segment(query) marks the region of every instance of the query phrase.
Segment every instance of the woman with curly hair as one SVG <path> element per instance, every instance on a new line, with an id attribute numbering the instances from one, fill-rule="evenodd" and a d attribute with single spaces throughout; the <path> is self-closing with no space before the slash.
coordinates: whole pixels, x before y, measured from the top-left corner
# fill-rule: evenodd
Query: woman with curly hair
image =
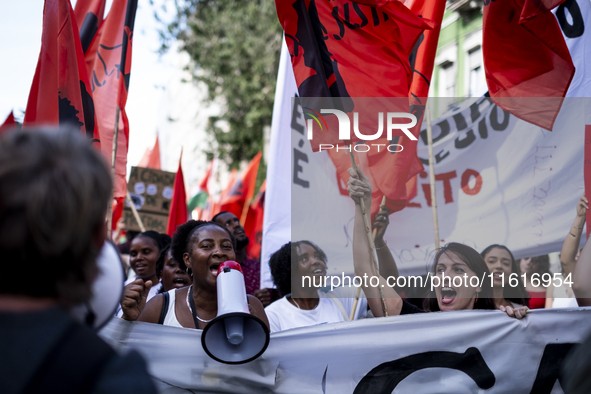
<path id="1" fill-rule="evenodd" d="M 180 263 L 173 257 L 170 244 L 163 249 L 159 258 L 156 264 L 157 275 L 161 280 L 162 287 L 159 293 L 164 293 L 174 289 L 181 288 L 188 286 L 192 281 L 191 276 L 187 273 L 187 269 L 184 263 Z"/>
<path id="2" fill-rule="evenodd" d="M 348 321 L 354 304 L 355 288 L 340 287 L 326 294 L 313 284 L 321 281 L 326 276 L 327 256 L 318 246 L 309 241 L 304 240 L 296 242 L 290 242 L 284 245 L 277 251 L 271 255 L 269 263 L 273 280 L 280 294 L 285 296 L 269 305 L 265 310 L 269 319 L 271 332 L 275 332 L 295 328 L 320 324 Z M 367 303 L 365 298 L 360 298 L 354 319 L 365 317 L 367 313 Z"/>
<path id="3" fill-rule="evenodd" d="M 192 275 L 192 284 L 187 287 L 172 290 L 168 292 L 168 306 L 165 305 L 165 296 L 162 294 L 155 297 L 146 304 L 146 296 L 151 286 L 147 283 L 142 286 L 126 289 L 122 303 L 124 320 L 150 322 L 179 327 L 199 329 L 204 329 L 207 324 L 217 316 L 217 284 L 216 280 L 218 268 L 223 262 L 235 260 L 235 240 L 231 233 L 224 227 L 214 222 L 200 221 L 191 220 L 177 228 L 172 240 L 172 256 L 178 261 L 182 261 Z M 262 320 L 268 327 L 268 321 L 261 303 L 255 297 L 247 295 L 250 313 Z"/>

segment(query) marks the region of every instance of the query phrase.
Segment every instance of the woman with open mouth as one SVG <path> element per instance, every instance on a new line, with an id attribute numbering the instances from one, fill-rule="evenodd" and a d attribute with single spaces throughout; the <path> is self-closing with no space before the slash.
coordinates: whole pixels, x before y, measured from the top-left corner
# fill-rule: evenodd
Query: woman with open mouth
<path id="1" fill-rule="evenodd" d="M 161 279 L 162 287 L 159 293 L 164 293 L 174 289 L 181 288 L 189 286 L 192 280 L 190 275 L 187 273 L 187 269 L 184 263 L 180 264 L 173 258 L 170 246 L 168 246 L 163 249 L 160 257 L 157 262 L 157 271 L 158 275 Z"/>
<path id="2" fill-rule="evenodd" d="M 327 255 L 315 244 L 306 240 L 294 242 L 288 242 L 271 255 L 269 264 L 274 283 L 282 297 L 265 308 L 270 323 L 271 333 L 296 328 L 321 324 L 349 321 L 354 304 L 355 289 L 350 287 L 340 287 L 328 293 L 324 293 L 321 289 L 327 268 Z M 367 313 L 367 301 L 361 297 L 353 315 L 353 320 L 366 317 Z"/>
<path id="3" fill-rule="evenodd" d="M 424 301 L 422 310 L 402 299 L 398 294 L 378 272 L 369 258 L 372 251 L 368 242 L 361 204 L 362 199 L 367 212 L 371 212 L 371 200 L 372 188 L 369 180 L 358 166 L 357 170 L 349 169 L 350 178 L 348 184 L 348 191 L 355 204 L 355 214 L 353 238 L 353 257 L 355 269 L 355 275 L 360 276 L 366 275 L 379 278 L 376 286 L 367 286 L 365 282 L 363 288 L 370 308 L 375 317 L 384 317 L 384 309 L 388 316 L 435 311 L 448 311 L 478 309 L 492 310 L 496 309 L 493 299 L 493 292 L 490 283 L 488 268 L 481 255 L 473 249 L 465 245 L 457 243 L 450 243 L 439 249 L 435 257 L 431 272 L 434 291 Z M 511 316 L 520 319 L 526 316 L 528 308 L 524 307 L 501 306 L 499 309 Z"/>
<path id="4" fill-rule="evenodd" d="M 130 246 L 130 265 L 135 273 L 135 277 L 128 280 L 124 285 L 132 287 L 144 286 L 149 280 L 150 284 L 150 290 L 147 297 L 148 301 L 157 294 L 161 290 L 162 286 L 157 270 L 157 262 L 161 255 L 162 250 L 166 247 L 170 245 L 170 236 L 149 230 L 138 234 L 132 240 Z"/>
<path id="5" fill-rule="evenodd" d="M 493 293 L 495 305 L 497 308 L 510 306 L 514 307 L 529 306 L 529 293 L 527 292 L 519 275 L 519 267 L 511 252 L 506 246 L 494 244 L 484 249 L 481 254 L 485 261 L 491 274 L 493 275 Z M 511 280 L 511 275 L 518 280 Z"/>
<path id="6" fill-rule="evenodd" d="M 214 222 L 191 220 L 184 224 L 179 226 L 173 236 L 171 247 L 173 259 L 183 262 L 192 276 L 192 282 L 190 286 L 171 290 L 166 293 L 158 295 L 146 304 L 146 296 L 149 290 L 149 285 L 142 288 L 126 289 L 123 302 L 123 319 L 133 321 L 140 321 L 179 327 L 198 329 L 204 329 L 208 323 L 217 316 L 218 303 L 217 296 L 217 275 L 219 266 L 224 262 L 235 260 L 235 239 L 228 229 Z M 260 319 L 268 326 L 268 321 L 261 303 L 257 298 L 247 295 L 248 304 L 250 313 Z"/>

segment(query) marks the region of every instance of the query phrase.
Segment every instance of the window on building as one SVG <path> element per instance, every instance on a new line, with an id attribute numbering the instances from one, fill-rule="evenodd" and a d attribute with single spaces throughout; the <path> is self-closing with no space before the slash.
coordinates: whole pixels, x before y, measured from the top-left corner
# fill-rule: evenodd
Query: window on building
<path id="1" fill-rule="evenodd" d="M 439 77 L 439 97 L 455 97 L 456 93 L 456 68 L 454 62 L 448 61 L 440 64 Z"/>
<path id="2" fill-rule="evenodd" d="M 482 52 L 481 47 L 478 46 L 468 51 L 468 68 L 469 72 L 468 89 L 468 97 L 475 97 L 480 96 L 486 92 L 487 88 L 483 65 Z"/>

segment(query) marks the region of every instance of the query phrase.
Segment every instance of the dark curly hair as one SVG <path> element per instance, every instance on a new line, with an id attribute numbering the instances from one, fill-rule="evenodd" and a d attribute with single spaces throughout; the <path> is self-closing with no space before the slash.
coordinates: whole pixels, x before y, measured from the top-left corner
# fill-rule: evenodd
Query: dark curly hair
<path id="1" fill-rule="evenodd" d="M 301 244 L 306 244 L 314 248 L 320 259 L 327 263 L 327 255 L 316 245 L 310 241 L 302 240 L 304 241 L 292 242 L 288 242 L 270 256 L 269 264 L 273 281 L 279 293 L 283 296 L 292 293 L 292 271 L 297 265 L 298 259 L 300 254 L 299 249 Z"/>
<path id="2" fill-rule="evenodd" d="M 193 235 L 197 229 L 207 226 L 214 226 L 224 230 L 229 235 L 234 251 L 236 250 L 236 240 L 229 230 L 224 226 L 212 221 L 194 220 L 190 220 L 187 222 L 178 226 L 172 237 L 171 250 L 172 248 L 172 256 L 180 265 L 184 265 L 183 255 L 189 251 L 189 244 Z M 190 274 L 192 274 L 191 270 L 189 267 L 186 271 Z"/>
<path id="3" fill-rule="evenodd" d="M 476 250 L 464 244 L 452 242 L 440 248 L 435 257 L 431 271 L 434 276 L 436 273 L 436 267 L 439 260 L 444 254 L 453 253 L 458 257 L 480 278 L 489 273 L 488 267 L 483 258 Z M 478 294 L 478 298 L 474 305 L 473 309 L 486 310 L 495 310 L 496 308 L 493 297 L 493 291 L 490 283 L 485 280 L 480 293 Z M 424 309 L 431 312 L 440 311 L 436 296 L 434 292 L 430 292 L 427 298 L 424 299 L 423 306 Z"/>
<path id="4" fill-rule="evenodd" d="M 517 286 L 505 286 L 503 292 L 503 297 L 508 300 L 514 303 L 520 304 L 524 306 L 529 306 L 529 300 L 530 296 L 520 278 L 519 277 Z M 484 249 L 481 253 L 481 257 L 485 258 L 488 253 L 492 250 L 496 248 L 501 249 L 507 251 L 511 259 L 511 272 L 519 275 L 520 271 L 519 266 L 512 253 L 506 246 L 497 244 L 493 244 Z"/>

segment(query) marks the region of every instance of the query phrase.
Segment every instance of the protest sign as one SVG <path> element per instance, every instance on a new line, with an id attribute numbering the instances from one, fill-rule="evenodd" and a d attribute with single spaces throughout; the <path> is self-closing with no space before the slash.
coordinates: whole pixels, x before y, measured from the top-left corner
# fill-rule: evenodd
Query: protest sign
<path id="1" fill-rule="evenodd" d="M 153 230 L 162 233 L 166 233 L 166 229 L 172 196 L 175 173 L 139 167 L 132 167 L 128 184 L 128 192 L 137 210 L 146 230 Z M 140 228 L 133 214 L 128 202 L 126 202 L 123 212 L 123 219 L 128 230 L 140 231 Z"/>

